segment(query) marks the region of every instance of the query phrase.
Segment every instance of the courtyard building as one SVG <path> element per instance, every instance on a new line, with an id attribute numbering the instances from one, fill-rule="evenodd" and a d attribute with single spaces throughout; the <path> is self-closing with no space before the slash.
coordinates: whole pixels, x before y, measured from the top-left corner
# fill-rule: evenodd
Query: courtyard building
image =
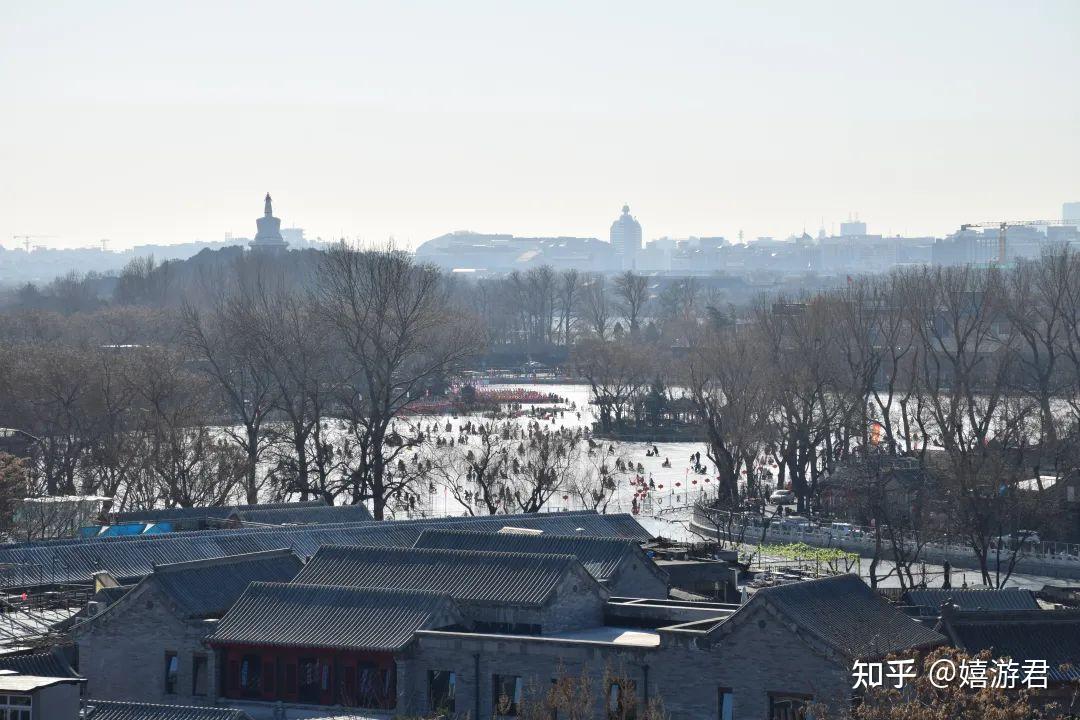
<path id="1" fill-rule="evenodd" d="M 199 704 L 213 699 L 218 671 L 213 656 L 202 642 L 252 581 L 290 581 L 301 568 L 301 560 L 288 549 L 159 566 L 118 601 L 76 625 L 71 631 L 78 651 L 78 671 L 89 680 L 88 693 L 93 697 L 105 700 Z"/>

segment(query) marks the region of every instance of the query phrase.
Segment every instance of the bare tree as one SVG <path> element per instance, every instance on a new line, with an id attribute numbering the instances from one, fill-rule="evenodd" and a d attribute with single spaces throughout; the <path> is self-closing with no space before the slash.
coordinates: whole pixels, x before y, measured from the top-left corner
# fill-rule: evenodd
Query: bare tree
<path id="1" fill-rule="evenodd" d="M 772 408 L 767 383 L 769 378 L 766 366 L 760 361 L 762 346 L 753 335 L 742 337 L 732 329 L 717 331 L 703 327 L 694 337 L 682 367 L 683 382 L 707 437 L 708 456 L 717 469 L 717 498 L 725 507 L 733 507 L 739 499 L 739 478 L 742 470 L 751 470 L 766 442 Z"/>
<path id="2" fill-rule="evenodd" d="M 574 322 L 580 301 L 581 276 L 576 269 L 571 268 L 562 272 L 559 277 L 558 295 L 559 321 L 562 343 L 566 346 L 570 345 Z"/>
<path id="3" fill-rule="evenodd" d="M 1062 355 L 1069 359 L 1070 320 L 1080 319 L 1070 317 L 1073 309 L 1070 303 L 1071 292 L 1080 281 L 1076 274 L 1080 269 L 1067 248 L 1046 253 L 1037 261 L 1020 261 L 1007 275 L 1005 292 L 1004 309 L 1015 333 L 1017 345 L 1015 356 L 1020 389 L 1037 404 L 1040 429 L 1040 442 L 1047 451 L 1055 452 L 1057 443 L 1057 425 L 1052 403 L 1068 393 L 1068 378 L 1061 365 Z"/>
<path id="4" fill-rule="evenodd" d="M 833 454 L 831 434 L 837 419 L 843 416 L 844 405 L 836 392 L 836 375 L 840 368 L 831 335 L 834 329 L 828 304 L 814 300 L 806 303 L 779 302 L 758 307 L 755 317 L 765 348 L 763 356 L 768 362 L 772 376 L 768 383 L 778 410 L 772 415 L 777 447 L 781 450 L 780 458 L 797 499 L 799 512 L 808 511 L 816 494 L 817 482 L 823 473 L 831 468 Z"/>
<path id="5" fill-rule="evenodd" d="M 274 408 L 285 420 L 278 442 L 272 446 L 276 462 L 272 472 L 281 494 L 298 493 L 304 501 L 317 495 L 328 502 L 333 502 L 334 474 L 337 468 L 333 443 L 325 435 L 332 392 L 327 364 L 331 353 L 327 339 L 327 327 L 322 323 L 305 296 L 280 285 L 260 282 L 252 294 L 252 302 L 245 305 L 237 323 L 274 386 Z"/>
<path id="6" fill-rule="evenodd" d="M 239 430 L 227 425 L 226 433 L 243 451 L 247 459 L 245 488 L 246 500 L 249 504 L 258 504 L 260 484 L 258 465 L 270 440 L 263 427 L 275 406 L 277 386 L 267 368 L 258 346 L 251 342 L 251 333 L 243 321 L 254 316 L 255 290 L 238 271 L 235 286 L 230 289 L 223 288 L 211 295 L 211 309 L 206 313 L 193 304 L 187 302 L 182 309 L 184 338 L 189 347 L 198 354 L 204 371 L 218 386 L 230 420 L 238 424 Z"/>
<path id="7" fill-rule="evenodd" d="M 558 493 L 562 492 L 579 470 L 580 458 L 580 440 L 570 434 L 533 428 L 510 449 L 506 465 L 507 479 L 505 497 L 506 505 L 518 512 L 528 513 L 537 512 Z"/>
<path id="8" fill-rule="evenodd" d="M 188 507 L 225 504 L 246 475 L 246 456 L 238 449 L 217 436 L 204 420 L 208 416 L 209 378 L 186 370 L 178 353 L 162 349 L 152 349 L 140 355 L 140 363 L 129 376 L 145 408 L 146 418 L 141 430 L 141 439 L 145 444 L 141 476 L 151 486 L 139 493 L 169 506 Z"/>
<path id="9" fill-rule="evenodd" d="M 636 343 L 607 341 L 591 338 L 579 342 L 575 345 L 572 359 L 575 369 L 589 383 L 593 402 L 598 406 L 601 431 L 607 433 L 617 426 L 621 425 L 624 417 L 630 411 L 634 400 L 648 384 L 653 374 L 653 365 L 647 350 Z"/>
<path id="10" fill-rule="evenodd" d="M 611 319 L 611 303 L 606 283 L 606 279 L 603 275 L 595 274 L 589 276 L 584 284 L 581 311 L 586 324 L 595 337 L 601 341 L 606 340 L 610 329 Z"/>
<path id="11" fill-rule="evenodd" d="M 614 285 L 620 309 L 627 320 L 631 337 L 635 339 L 638 335 L 641 315 L 649 299 L 648 279 L 644 276 L 636 275 L 632 271 L 628 271 L 615 278 Z"/>
<path id="12" fill-rule="evenodd" d="M 1006 320 L 1003 307 L 1006 297 L 1004 279 L 999 271 L 966 267 L 923 270 L 909 274 L 912 321 L 924 349 L 919 368 L 933 429 L 949 463 L 948 471 L 952 518 L 977 557 L 985 583 L 1000 586 L 1015 568 L 1015 556 L 1003 567 L 1000 561 L 1000 538 L 1009 530 L 1016 530 L 1019 516 L 1010 505 L 1022 496 L 1009 490 L 1017 488 L 1019 470 L 1009 459 L 1012 451 L 1025 445 L 1030 410 L 1025 401 L 1011 392 L 1010 379 L 1017 341 L 1014 329 Z"/>
<path id="13" fill-rule="evenodd" d="M 138 395 L 130 380 L 133 362 L 131 355 L 142 351 L 134 348 L 104 348 L 92 356 L 96 371 L 93 377 L 94 408 L 92 425 L 83 459 L 83 494 L 99 494 L 113 499 L 102 510 L 124 509 L 126 498 L 120 495 L 136 484 L 143 459 L 143 445 L 140 441 L 139 426 Z"/>
<path id="14" fill-rule="evenodd" d="M 436 477 L 452 497 L 471 515 L 477 514 L 477 509 L 492 515 L 499 513 L 508 479 L 506 467 L 514 429 L 513 424 L 490 421 L 478 425 L 476 433 L 477 443 L 456 444 L 452 447 L 426 443 L 423 454 L 428 472 Z"/>
<path id="15" fill-rule="evenodd" d="M 391 425 L 410 401 L 419 397 L 482 348 L 483 333 L 472 319 L 450 304 L 446 286 L 440 273 L 432 267 L 416 265 L 408 255 L 395 251 L 363 251 L 339 246 L 328 253 L 318 270 L 315 290 L 317 307 L 341 349 L 337 382 L 339 407 L 344 413 L 352 445 L 346 481 L 352 503 L 372 499 L 374 517 L 382 520 L 388 499 L 408 485 L 408 478 L 394 477 L 390 466 L 403 449 L 418 444 L 417 434 L 390 436 Z"/>

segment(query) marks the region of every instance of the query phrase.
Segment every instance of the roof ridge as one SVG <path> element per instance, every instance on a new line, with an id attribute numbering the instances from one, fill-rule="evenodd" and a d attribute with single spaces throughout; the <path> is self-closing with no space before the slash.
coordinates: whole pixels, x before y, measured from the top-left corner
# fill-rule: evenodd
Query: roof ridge
<path id="1" fill-rule="evenodd" d="M 952 617 L 960 621 L 981 620 L 987 621 L 1008 620 L 1024 621 L 1030 619 L 1045 621 L 1080 619 L 1080 608 L 1040 608 L 1017 608 L 993 610 L 973 609 L 958 609 L 952 612 Z"/>
<path id="2" fill-rule="evenodd" d="M 434 548 L 383 546 L 349 545 L 329 544 L 331 545 L 321 545 L 316 554 L 325 549 L 337 551 L 342 550 L 356 555 L 358 550 L 377 551 L 379 555 L 394 554 L 403 555 L 409 553 L 462 557 L 460 556 L 473 557 L 480 559 L 488 558 L 493 559 L 532 559 L 548 562 L 579 562 L 575 555 L 564 553 L 538 553 L 503 551 L 475 550 L 450 548 Z M 377 554 L 374 559 L 380 559 Z M 369 561 L 373 558 L 365 558 Z"/>
<path id="3" fill-rule="evenodd" d="M 857 579 L 860 583 L 869 589 L 869 587 L 862 581 L 861 577 L 853 573 L 844 573 L 837 575 L 833 575 L 821 578 L 814 578 L 804 579 L 763 588 L 756 591 L 754 595 L 766 594 L 766 596 L 773 595 L 783 592 L 784 590 L 813 583 L 819 585 L 829 582 L 836 582 L 842 579 L 853 578 Z"/>
<path id="4" fill-rule="evenodd" d="M 464 536 L 493 536 L 503 538 L 525 538 L 525 541 L 561 540 L 605 542 L 613 544 L 637 544 L 632 538 L 616 537 L 607 537 L 595 535 L 575 534 L 550 534 L 545 532 L 541 534 L 519 533 L 508 533 L 495 530 L 477 530 L 453 527 L 431 526 L 423 529 L 421 534 L 436 534 L 440 533 Z"/>
<path id="5" fill-rule="evenodd" d="M 453 597 L 448 593 L 434 590 L 403 588 L 390 588 L 371 586 L 362 586 L 332 585 L 313 583 L 274 582 L 264 581 L 253 581 L 249 586 L 248 590 L 255 588 L 309 590 L 313 589 L 357 594 L 362 593 L 387 596 L 421 596 L 436 599 L 446 599 L 453 602 Z"/>
<path id="6" fill-rule="evenodd" d="M 290 547 L 256 551 L 245 553 L 240 553 L 216 557 L 162 564 L 153 564 L 153 573 L 168 573 L 213 566 L 234 564 L 274 557 L 285 557 L 296 554 Z"/>
<path id="7" fill-rule="evenodd" d="M 217 710 L 225 712 L 242 712 L 240 709 L 231 707 L 223 706 L 195 705 L 187 705 L 124 700 L 112 700 L 87 698 L 85 702 L 88 704 L 103 704 L 101 703 L 128 705 L 149 707 L 185 710 Z"/>

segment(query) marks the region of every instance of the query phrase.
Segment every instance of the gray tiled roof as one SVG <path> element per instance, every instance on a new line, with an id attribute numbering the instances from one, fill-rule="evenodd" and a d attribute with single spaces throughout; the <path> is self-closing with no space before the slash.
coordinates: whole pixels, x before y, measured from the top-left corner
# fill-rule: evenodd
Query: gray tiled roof
<path id="1" fill-rule="evenodd" d="M 252 720 L 248 714 L 238 709 L 155 704 L 94 700 L 86 700 L 87 711 L 82 720 Z"/>
<path id="2" fill-rule="evenodd" d="M 288 548 L 263 552 L 158 566 L 148 579 L 154 582 L 175 601 L 188 618 L 219 618 L 231 607 L 250 583 L 255 581 L 276 582 L 287 582 L 293 579 L 302 567 L 302 561 Z"/>
<path id="3" fill-rule="evenodd" d="M 593 577 L 600 581 L 616 577 L 624 563 L 638 562 L 647 568 L 652 568 L 660 576 L 665 575 L 644 552 L 636 541 L 619 538 L 601 538 L 577 535 L 562 535 L 483 532 L 445 528 L 425 528 L 413 546 L 420 548 L 434 548 L 481 551 L 572 555 L 577 558 Z"/>
<path id="4" fill-rule="evenodd" d="M 339 587 L 272 583 L 252 583 L 207 639 L 210 644 L 240 644 L 321 648 L 340 648 L 394 651 L 409 645 L 416 630 L 455 626 L 461 621 L 451 598 L 444 594 L 411 590 Z"/>
<path id="5" fill-rule="evenodd" d="M 793 583 L 760 589 L 747 603 L 711 632 L 721 631 L 727 623 L 737 622 L 764 604 L 772 608 L 799 629 L 826 643 L 838 652 L 850 658 L 882 657 L 893 652 L 910 648 L 934 646 L 946 642 L 943 636 L 899 611 L 870 588 L 856 575 L 848 574 L 827 578 Z"/>
<path id="6" fill-rule="evenodd" d="M 319 524 L 349 522 L 370 521 L 374 518 L 363 504 L 339 505 L 335 506 L 321 505 L 310 507 L 267 508 L 256 506 L 249 509 L 238 509 L 234 514 L 237 519 L 246 522 L 278 525 L 289 524 Z"/>
<path id="7" fill-rule="evenodd" d="M 574 556 L 518 553 L 475 552 L 456 550 L 327 546 L 320 549 L 305 566 L 294 582 L 307 584 L 394 588 L 433 591 L 447 594 L 459 601 L 527 605 L 544 604 L 567 574 L 579 568 L 584 579 L 589 577 Z"/>
<path id="8" fill-rule="evenodd" d="M 43 677 L 58 677 L 69 678 L 80 677 L 63 657 L 56 651 L 29 654 L 7 655 L 0 657 L 0 670 L 14 671 L 19 674 Z"/>
<path id="9" fill-rule="evenodd" d="M 425 527 L 467 527 L 471 529 L 494 531 L 506 526 L 530 528 L 553 534 L 574 534 L 579 527 L 592 536 L 648 538 L 648 534 L 632 518 L 586 512 L 578 512 L 368 522 L 201 531 L 145 536 L 52 541 L 0 547 L 0 589 L 64 583 L 88 583 L 96 570 L 107 570 L 122 581 L 135 581 L 149 574 L 155 564 L 182 562 L 289 547 L 302 556 L 309 556 L 324 544 L 411 546 Z"/>
<path id="10" fill-rule="evenodd" d="M 116 513 L 115 518 L 117 523 L 132 522 L 155 522 L 173 520 L 192 520 L 202 518 L 224 519 L 234 512 L 239 511 L 259 509 L 295 509 L 309 507 L 326 507 L 325 500 L 320 500 L 258 504 L 254 505 L 227 505 L 217 506 L 160 508 Z"/>
<path id="11" fill-rule="evenodd" d="M 937 614 L 943 604 L 947 601 L 963 610 L 1006 610 L 1039 609 L 1039 605 L 1033 591 L 1020 588 L 1004 588 L 1000 589 L 941 589 L 909 590 L 904 597 L 906 604 L 919 607 Z"/>
<path id="12" fill-rule="evenodd" d="M 607 523 L 612 527 L 619 537 L 634 539 L 640 542 L 646 542 L 653 539 L 652 535 L 635 519 L 633 515 L 626 513 L 615 513 L 603 515 Z"/>
<path id="13" fill-rule="evenodd" d="M 1049 668 L 1048 678 L 1059 682 L 1080 680 L 1080 611 L 1074 610 L 1029 610 L 957 612 L 945 615 L 939 627 L 946 631 L 953 643 L 971 654 L 989 649 L 995 657 L 1008 657 L 1022 664 L 1026 660 L 1046 660 Z"/>

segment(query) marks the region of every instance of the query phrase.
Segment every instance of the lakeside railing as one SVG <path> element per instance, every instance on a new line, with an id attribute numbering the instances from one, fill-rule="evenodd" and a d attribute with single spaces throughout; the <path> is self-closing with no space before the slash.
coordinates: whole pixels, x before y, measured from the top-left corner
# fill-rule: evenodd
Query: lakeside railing
<path id="1" fill-rule="evenodd" d="M 803 519 L 768 517 L 752 513 L 732 513 L 708 508 L 699 503 L 693 509 L 692 522 L 700 529 L 710 533 L 720 533 L 728 540 L 755 543 L 760 542 L 800 542 L 819 547 L 834 547 L 866 555 L 872 554 L 875 547 L 874 528 L 844 523 L 842 527 L 822 526 Z M 1018 560 L 1074 569 L 1080 574 L 1080 544 L 1047 541 L 1021 543 L 1015 550 Z M 925 559 L 973 556 L 974 552 L 967 543 L 942 538 L 923 543 L 919 553 Z M 1007 561 L 1015 551 L 1011 540 L 1003 539 L 1000 549 L 1001 560 Z M 913 540 L 902 540 L 903 546 L 913 552 L 918 544 Z M 999 548 L 997 543 L 991 542 L 990 554 L 993 562 Z"/>

